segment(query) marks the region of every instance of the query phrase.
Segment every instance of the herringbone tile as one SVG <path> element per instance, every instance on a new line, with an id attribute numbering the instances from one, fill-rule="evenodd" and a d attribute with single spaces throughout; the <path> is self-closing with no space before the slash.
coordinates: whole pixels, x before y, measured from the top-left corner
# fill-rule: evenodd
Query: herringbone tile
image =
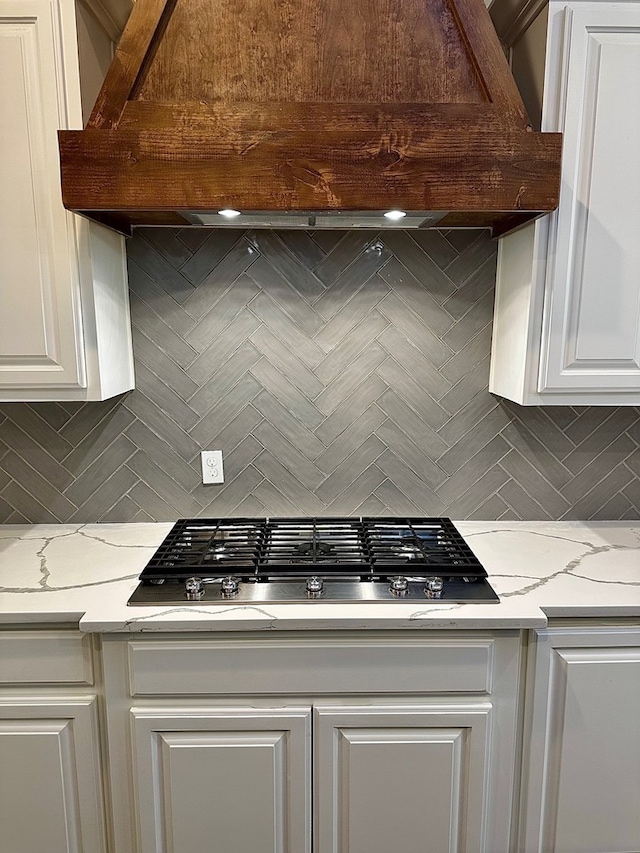
<path id="1" fill-rule="evenodd" d="M 383 236 L 385 245 L 416 280 L 423 283 L 429 294 L 437 301 L 441 303 L 455 291 L 455 286 L 448 275 L 444 273 L 438 264 L 424 248 L 419 246 L 409 235 L 409 233 L 400 231 L 388 231 Z"/>
<path id="2" fill-rule="evenodd" d="M 39 403 L 37 406 L 37 414 L 53 428 L 59 430 L 82 404 L 75 404 L 75 407 L 68 410 L 63 407 L 60 403 Z M 4 418 L 4 416 L 0 416 L 0 424 Z"/>
<path id="3" fill-rule="evenodd" d="M 425 287 L 412 273 L 403 266 L 397 258 L 393 257 L 382 267 L 378 274 L 393 290 L 420 318 L 430 331 L 441 337 L 450 329 L 454 322 L 453 315 L 442 308 Z"/>
<path id="4" fill-rule="evenodd" d="M 297 418 L 282 405 L 267 391 L 263 390 L 253 401 L 253 405 L 260 414 L 293 445 L 312 461 L 322 452 L 324 446 L 323 442 Z"/>
<path id="5" fill-rule="evenodd" d="M 312 368 L 325 358 L 325 353 L 316 342 L 304 334 L 289 317 L 270 297 L 266 291 L 262 291 L 247 305 L 256 318 L 262 321 L 279 340 L 289 346 L 306 365 Z"/>
<path id="6" fill-rule="evenodd" d="M 369 347 L 354 358 L 349 365 L 345 367 L 341 373 L 327 385 L 314 401 L 317 408 L 326 415 L 330 414 L 342 403 L 379 367 L 388 359 L 388 354 L 385 348 L 375 341 Z"/>
<path id="7" fill-rule="evenodd" d="M 371 435 L 349 455 L 343 461 L 316 489 L 316 494 L 325 504 L 329 504 L 347 489 L 386 449 L 385 444 L 375 435 Z"/>
<path id="8" fill-rule="evenodd" d="M 422 385 L 419 381 L 414 380 L 395 359 L 390 357 L 377 370 L 378 377 L 382 378 L 388 386 L 394 389 L 397 393 L 432 429 L 437 430 L 447 422 L 449 415 L 435 400 Z"/>
<path id="9" fill-rule="evenodd" d="M 389 355 L 411 376 L 420 377 L 420 385 L 436 400 L 440 399 L 451 387 L 450 383 L 446 380 L 431 361 L 423 355 L 421 351 L 416 347 L 394 326 L 390 326 L 378 335 L 378 339 Z"/>
<path id="10" fill-rule="evenodd" d="M 131 291 L 157 314 L 179 335 L 184 336 L 195 324 L 194 318 L 184 310 L 174 296 L 168 292 L 150 275 L 131 258 L 128 265 L 129 275 L 129 286 Z"/>
<path id="11" fill-rule="evenodd" d="M 197 352 L 187 341 L 182 339 L 170 326 L 132 291 L 130 291 L 130 297 L 131 317 L 134 328 L 138 329 L 159 349 L 178 365 L 183 368 L 188 367 L 194 359 Z"/>
<path id="12" fill-rule="evenodd" d="M 315 342 L 324 350 L 323 354 L 329 353 L 343 341 L 356 335 L 355 331 L 370 313 L 374 307 L 378 306 L 386 295 L 391 291 L 388 285 L 376 274 L 371 277 L 364 287 L 357 292 L 345 305 L 343 309 L 330 320 L 326 324 L 315 336 Z"/>
<path id="13" fill-rule="evenodd" d="M 183 515 L 424 514 L 481 519 L 640 518 L 640 411 L 636 408 L 522 408 L 487 394 L 496 245 L 482 232 L 263 231 L 175 229 L 146 229 L 129 241 L 130 281 L 137 388 L 128 395 L 101 403 L 1 404 L 0 409 L 0 523 L 171 520 Z M 223 450 L 226 483 L 209 487 L 201 483 L 199 451 L 209 447 Z"/>
<path id="14" fill-rule="evenodd" d="M 411 341 L 435 367 L 439 368 L 453 356 L 454 352 L 448 345 L 425 325 L 423 321 L 412 311 L 407 309 L 406 305 L 394 290 L 386 298 L 379 303 L 378 309 L 387 319 Z"/>
<path id="15" fill-rule="evenodd" d="M 436 495 L 434 491 L 428 487 L 422 478 L 417 474 L 396 455 L 391 450 L 387 450 L 376 460 L 376 464 L 386 475 L 391 482 L 424 513 L 437 516 L 443 513 L 445 505 Z"/>
<path id="16" fill-rule="evenodd" d="M 206 276 L 200 284 L 189 296 L 185 303 L 185 309 L 191 313 L 194 317 L 201 318 L 211 310 L 212 303 L 217 302 L 218 295 L 225 292 L 251 265 L 259 256 L 256 250 L 245 241 L 241 239 Z"/>
<path id="17" fill-rule="evenodd" d="M 145 239 L 145 235 L 141 235 L 141 239 L 137 240 L 129 246 L 128 257 L 142 269 L 168 293 L 173 300 L 182 304 L 193 294 L 194 288 L 190 281 L 183 276 L 167 259 L 167 258 Z"/>
<path id="18" fill-rule="evenodd" d="M 313 304 L 315 309 L 326 321 L 337 314 L 352 299 L 354 295 L 384 264 L 391 256 L 383 244 L 377 240 L 368 245 L 356 263 L 354 262 L 344 269 L 338 277 L 334 279 L 324 292 Z"/>
<path id="19" fill-rule="evenodd" d="M 225 394 L 233 388 L 237 383 L 262 357 L 260 351 L 249 341 L 244 341 L 226 360 L 220 359 L 221 366 L 212 372 L 207 382 L 199 387 L 190 399 L 188 404 L 195 416 L 195 422 L 211 410 Z M 188 428 L 194 425 L 186 419 L 185 423 Z"/>
<path id="20" fill-rule="evenodd" d="M 264 326 L 260 326 L 251 336 L 251 342 L 263 356 L 273 364 L 298 390 L 308 395 L 310 399 L 314 399 L 323 391 L 325 386 L 318 376 L 303 364 L 292 350 L 283 343 Z"/>
<path id="21" fill-rule="evenodd" d="M 323 420 L 323 415 L 310 399 L 294 385 L 270 362 L 263 357 L 251 370 L 251 375 L 261 386 L 272 394 L 285 408 L 295 413 L 296 418 L 311 429 L 315 429 Z"/>
<path id="22" fill-rule="evenodd" d="M 333 472 L 356 450 L 361 447 L 377 428 L 387 419 L 383 411 L 374 403 L 364 412 L 352 422 L 348 430 L 343 431 L 333 442 L 316 457 L 315 465 L 327 476 Z"/>
<path id="23" fill-rule="evenodd" d="M 257 286 L 267 289 L 271 297 L 281 309 L 306 335 L 312 337 L 324 324 L 324 320 L 310 305 L 297 288 L 292 286 L 263 256 L 254 263 L 248 273 Z"/>
<path id="24" fill-rule="evenodd" d="M 640 512 L 640 480 L 636 477 L 632 480 L 624 487 L 623 492 L 626 497 L 630 502 L 636 511 Z"/>
<path id="25" fill-rule="evenodd" d="M 514 480 L 511 479 L 499 490 L 498 495 L 518 518 L 534 518 L 544 520 L 552 519 L 544 506 L 537 502 Z"/>
<path id="26" fill-rule="evenodd" d="M 216 267 L 231 250 L 244 236 L 244 232 L 230 229 L 216 234 L 205 231 L 199 231 L 200 237 L 205 236 L 194 249 L 190 256 L 180 267 L 181 273 L 197 288 L 203 281 Z M 185 243 L 185 238 L 198 232 L 186 229 L 180 232 L 180 241 L 189 249 L 189 243 Z"/>
<path id="27" fill-rule="evenodd" d="M 256 263 L 261 264 L 263 274 L 272 278 L 276 272 L 290 289 L 294 291 L 311 303 L 323 294 L 325 287 L 321 280 L 313 273 L 311 269 L 298 259 L 294 253 L 289 252 L 286 241 L 280 238 L 277 232 L 262 230 L 249 233 L 248 238 L 251 244 L 262 256 Z"/>
<path id="28" fill-rule="evenodd" d="M 202 353 L 223 331 L 260 290 L 250 277 L 244 274 L 239 274 L 232 282 L 221 297 L 216 285 L 211 286 L 205 282 L 195 293 L 200 294 L 206 291 L 206 298 L 205 311 L 197 323 L 186 336 L 186 340 L 198 353 Z"/>
<path id="29" fill-rule="evenodd" d="M 416 444 L 434 461 L 445 453 L 448 448 L 447 444 L 435 431 L 430 428 L 418 414 L 393 391 L 389 387 L 379 398 L 376 405 Z"/>
<path id="30" fill-rule="evenodd" d="M 315 368 L 314 372 L 320 381 L 327 384 L 336 378 L 352 361 L 358 355 L 372 344 L 387 328 L 389 324 L 387 320 L 374 309 L 367 314 L 357 326 L 353 328 L 349 334 L 342 338 L 339 342 Z"/>
<path id="31" fill-rule="evenodd" d="M 45 420 L 41 418 L 31 406 L 18 404 L 3 404 L 0 410 L 4 415 L 50 454 L 53 458 L 59 462 L 73 449 L 73 445 L 48 424 Z M 4 435 L 0 431 L 0 436 Z"/>
<path id="32" fill-rule="evenodd" d="M 349 266 L 354 263 L 368 245 L 376 240 L 378 236 L 366 231 L 353 231 L 344 233 L 341 238 L 326 254 L 321 261 L 316 264 L 314 270 L 316 275 L 326 285 L 330 284 Z"/>

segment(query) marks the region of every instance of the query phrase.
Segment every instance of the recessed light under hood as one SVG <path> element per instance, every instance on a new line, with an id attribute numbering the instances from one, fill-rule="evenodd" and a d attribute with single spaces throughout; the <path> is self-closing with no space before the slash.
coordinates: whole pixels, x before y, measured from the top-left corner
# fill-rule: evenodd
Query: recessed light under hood
<path id="1" fill-rule="evenodd" d="M 225 224 L 232 227 L 488 227 L 500 235 L 556 207 L 559 196 L 561 135 L 534 132 L 482 0 L 321 0 L 137 0 L 90 118 L 84 131 L 59 131 L 64 206 L 128 234 L 137 225 L 221 224 L 218 211 L 226 208 L 240 213 Z M 408 214 L 396 222 L 382 216 L 393 208 Z"/>
<path id="2" fill-rule="evenodd" d="M 186 211 L 182 214 L 194 225 L 239 228 L 330 229 L 412 229 L 432 227 L 445 216 L 445 212 L 417 212 L 409 214 L 399 211 L 376 212 L 366 211 L 298 212 L 286 212 L 280 213 L 272 211 L 248 212 L 233 211 L 233 215 L 229 217 L 227 209 L 220 211 Z M 388 217 L 388 213 L 400 214 Z"/>

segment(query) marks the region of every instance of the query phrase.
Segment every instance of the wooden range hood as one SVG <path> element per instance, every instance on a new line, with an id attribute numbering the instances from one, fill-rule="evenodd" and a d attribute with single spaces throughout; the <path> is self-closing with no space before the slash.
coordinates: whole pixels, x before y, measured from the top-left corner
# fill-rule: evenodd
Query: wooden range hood
<path id="1" fill-rule="evenodd" d="M 334 213 L 356 226 L 358 217 L 369 217 L 373 228 L 386 224 L 381 213 L 397 208 L 438 227 L 491 227 L 497 236 L 557 207 L 560 181 L 561 134 L 533 132 L 483 0 L 137 0 L 85 131 L 59 131 L 63 201 L 69 209 L 128 234 L 137 224 L 182 226 L 208 219 L 220 225 L 218 211 L 227 208 L 264 217 L 272 227 L 342 222 Z"/>

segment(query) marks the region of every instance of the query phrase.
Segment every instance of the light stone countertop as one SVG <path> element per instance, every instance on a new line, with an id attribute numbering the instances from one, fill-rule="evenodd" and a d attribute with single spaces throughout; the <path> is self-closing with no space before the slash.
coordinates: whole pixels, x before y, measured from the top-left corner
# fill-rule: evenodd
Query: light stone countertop
<path id="1" fill-rule="evenodd" d="M 457 527 L 488 572 L 490 582 L 501 598 L 500 604 L 455 604 L 427 602 L 421 608 L 414 603 L 362 604 L 327 604 L 322 602 L 276 605 L 186 605 L 182 607 L 126 607 L 126 602 L 137 583 L 137 577 L 172 524 L 0 525 L 0 622 L 5 623 L 38 624 L 78 622 L 85 632 L 122 632 L 161 631 L 362 628 L 519 628 L 544 626 L 549 617 L 640 617 L 640 522 L 456 522 Z"/>

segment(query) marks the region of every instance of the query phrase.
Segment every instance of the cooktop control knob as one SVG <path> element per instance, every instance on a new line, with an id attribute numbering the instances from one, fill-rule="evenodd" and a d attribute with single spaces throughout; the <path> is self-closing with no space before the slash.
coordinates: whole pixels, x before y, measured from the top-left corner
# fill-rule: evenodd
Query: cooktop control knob
<path id="1" fill-rule="evenodd" d="M 408 581 L 406 577 L 402 576 L 395 576 L 390 578 L 390 584 L 389 588 L 392 594 L 396 596 L 405 596 L 408 591 Z"/>
<path id="2" fill-rule="evenodd" d="M 444 584 L 442 577 L 433 577 L 427 579 L 424 590 L 426 595 L 430 598 L 441 598 Z"/>
<path id="3" fill-rule="evenodd" d="M 321 597 L 324 591 L 324 583 L 323 579 L 317 576 L 310 576 L 306 583 L 306 592 L 309 597 Z"/>
<path id="4" fill-rule="evenodd" d="M 188 600 L 200 600 L 204 594 L 204 586 L 199 577 L 190 577 L 185 582 L 185 595 Z"/>
<path id="5" fill-rule="evenodd" d="M 221 593 L 222 597 L 229 598 L 236 596 L 239 592 L 240 586 L 240 582 L 239 578 L 233 576 L 223 577 L 221 584 Z"/>

